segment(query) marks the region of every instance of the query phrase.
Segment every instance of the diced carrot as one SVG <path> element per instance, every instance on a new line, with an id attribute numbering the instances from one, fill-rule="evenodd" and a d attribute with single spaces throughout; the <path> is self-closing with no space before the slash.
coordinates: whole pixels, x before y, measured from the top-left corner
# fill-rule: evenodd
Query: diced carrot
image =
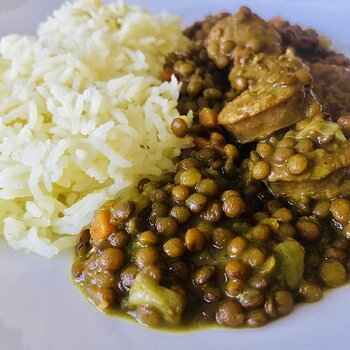
<path id="1" fill-rule="evenodd" d="M 214 128 L 217 126 L 217 122 L 218 114 L 215 110 L 208 108 L 203 108 L 200 110 L 199 117 L 199 121 L 201 125 L 205 128 Z"/>
<path id="2" fill-rule="evenodd" d="M 114 225 L 110 223 L 110 214 L 109 210 L 101 210 L 97 211 L 93 220 L 91 224 L 90 230 L 90 234 L 93 242 L 95 244 L 102 240 L 107 239 L 108 237 L 115 229 Z"/>
<path id="3" fill-rule="evenodd" d="M 172 68 L 169 67 L 165 67 L 163 71 L 163 81 L 166 81 L 170 82 L 171 80 L 171 76 L 172 76 L 174 72 Z"/>
<path id="4" fill-rule="evenodd" d="M 274 17 L 269 20 L 268 19 L 268 23 L 272 24 L 273 25 L 278 29 L 282 28 L 287 25 L 288 25 L 288 21 L 286 21 L 283 17 L 277 16 L 278 17 Z"/>
<path id="5" fill-rule="evenodd" d="M 117 202 L 114 200 L 110 200 L 106 202 L 101 206 L 100 210 L 108 210 L 112 207 L 111 206 L 115 204 Z"/>

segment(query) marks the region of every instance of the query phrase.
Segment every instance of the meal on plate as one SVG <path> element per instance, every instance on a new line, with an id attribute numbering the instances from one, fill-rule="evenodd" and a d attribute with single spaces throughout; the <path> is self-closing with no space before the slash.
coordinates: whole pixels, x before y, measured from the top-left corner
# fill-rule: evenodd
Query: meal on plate
<path id="1" fill-rule="evenodd" d="M 109 314 L 129 315 L 145 326 L 176 329 L 218 324 L 230 327 L 258 327 L 290 313 L 298 303 L 321 300 L 324 290 L 342 285 L 349 279 L 350 264 L 350 61 L 342 54 L 332 51 L 328 39 L 279 17 L 265 21 L 245 6 L 237 12 L 210 15 L 182 31 L 180 18 L 169 14 L 151 15 L 145 9 L 120 2 L 106 5 L 97 0 L 79 0 L 64 5 L 39 27 L 37 36 L 14 35 L 3 38 L 0 44 L 0 229 L 10 246 L 50 257 L 75 244 L 76 252 L 71 272 L 74 283 L 95 307 Z"/>

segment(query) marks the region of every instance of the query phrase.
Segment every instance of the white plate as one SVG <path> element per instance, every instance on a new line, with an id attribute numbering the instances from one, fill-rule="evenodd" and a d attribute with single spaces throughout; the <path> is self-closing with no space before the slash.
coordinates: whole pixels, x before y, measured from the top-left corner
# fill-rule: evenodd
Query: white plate
<path id="1" fill-rule="evenodd" d="M 107 317 L 90 306 L 72 285 L 69 275 L 72 253 L 67 253 L 51 260 L 10 250 L 4 241 L 0 241 L 0 350 L 55 350 L 102 349 L 134 350 L 147 349 L 157 350 L 214 349 L 265 349 L 302 350 L 343 349 L 349 348 L 350 336 L 349 328 L 350 314 L 350 285 L 327 293 L 322 301 L 315 304 L 298 306 L 292 314 L 263 328 L 254 330 L 209 329 L 192 333 L 168 333 L 153 331 L 123 320 Z M 273 1 L 243 0 L 248 5 L 265 18 L 281 14 L 293 22 L 314 27 L 321 33 L 330 37 L 337 48 L 350 54 L 349 28 L 350 4 L 346 1 L 286 0 Z M 38 22 L 44 20 L 47 15 L 63 1 L 57 0 L 0 0 L 0 36 L 14 32 L 25 33 L 34 33 Z M 183 15 L 186 24 L 195 19 L 200 19 L 205 14 L 226 10 L 235 11 L 241 2 L 234 0 L 166 0 L 136 0 L 132 2 L 144 5 L 154 12 L 168 10 Z"/>

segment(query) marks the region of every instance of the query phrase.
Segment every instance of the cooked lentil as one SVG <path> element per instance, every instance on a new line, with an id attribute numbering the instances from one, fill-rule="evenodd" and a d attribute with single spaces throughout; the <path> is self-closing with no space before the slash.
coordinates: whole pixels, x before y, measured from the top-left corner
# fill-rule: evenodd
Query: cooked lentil
<path id="1" fill-rule="evenodd" d="M 289 314 L 297 303 L 304 301 L 310 303 L 321 299 L 325 288 L 340 286 L 347 280 L 350 269 L 350 185 L 332 182 L 344 175 L 338 174 L 321 188 L 318 178 L 327 164 L 319 165 L 326 158 L 339 165 L 338 154 L 349 149 L 350 120 L 346 113 L 349 103 L 348 76 L 344 72 L 350 63 L 345 57 L 322 46 L 317 34 L 311 30 L 305 31 L 282 20 L 266 23 L 244 6 L 235 16 L 226 13 L 209 17 L 184 31 L 191 43 L 187 51 L 170 54 L 164 68 L 164 78 L 174 74 L 182 84 L 178 105 L 179 113 L 193 112 L 194 122 L 190 128 L 181 118 L 174 119 L 171 125 L 173 133 L 181 138 L 190 133 L 194 139 L 194 148 L 182 150 L 175 173 L 164 174 L 158 180 L 142 179 L 137 186 L 138 193 L 129 200 L 108 202 L 98 210 L 89 228 L 81 232 L 77 241 L 76 256 L 71 272 L 75 282 L 96 307 L 107 312 L 120 311 L 132 315 L 142 324 L 153 327 L 175 327 L 216 323 L 230 327 L 260 327 L 276 318 Z M 255 143 L 239 144 L 233 135 L 218 124 L 218 116 L 225 105 L 253 89 L 256 77 L 248 78 L 250 60 L 268 58 L 265 62 L 275 62 L 273 55 L 292 55 L 290 45 L 304 62 L 301 69 L 285 69 L 281 78 L 270 66 L 269 84 L 278 84 L 278 90 L 302 85 L 305 92 L 314 89 L 322 104 L 310 99 L 305 109 L 305 118 L 287 130 L 279 130 Z M 229 38 L 229 30 L 217 39 L 214 34 L 225 22 L 240 29 L 250 27 L 257 37 L 244 36 Z M 330 74 L 334 74 L 341 84 L 329 84 Z M 338 125 L 330 123 L 323 111 L 329 112 Z M 238 66 L 244 74 L 231 71 Z M 324 87 L 334 85 L 329 93 Z M 275 182 L 282 181 L 282 186 L 274 186 Z"/>

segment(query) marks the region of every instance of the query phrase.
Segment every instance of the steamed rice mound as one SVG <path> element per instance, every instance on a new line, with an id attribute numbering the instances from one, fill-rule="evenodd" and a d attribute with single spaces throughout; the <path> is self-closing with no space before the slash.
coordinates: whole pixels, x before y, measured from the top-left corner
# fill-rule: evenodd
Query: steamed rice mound
<path id="1" fill-rule="evenodd" d="M 140 7 L 126 5 L 120 1 L 115 4 L 105 5 L 98 1 L 82 0 L 66 4 L 44 23 L 40 26 L 37 37 L 13 35 L 3 38 L 0 45 L 0 230 L 13 248 L 34 252 L 49 257 L 74 244 L 76 234 L 91 221 L 94 211 L 105 201 L 116 196 L 124 188 L 135 185 L 140 178 L 146 176 L 157 176 L 166 170 L 174 170 L 173 159 L 179 155 L 180 149 L 191 146 L 191 139 L 179 139 L 172 134 L 170 125 L 173 119 L 180 116 L 176 109 L 179 92 L 179 86 L 175 78 L 170 82 L 161 83 L 160 79 L 165 56 L 176 49 L 183 48 L 187 43 L 181 33 L 181 24 L 178 18 L 165 14 L 152 16 Z M 190 124 L 191 115 L 182 117 Z"/>

